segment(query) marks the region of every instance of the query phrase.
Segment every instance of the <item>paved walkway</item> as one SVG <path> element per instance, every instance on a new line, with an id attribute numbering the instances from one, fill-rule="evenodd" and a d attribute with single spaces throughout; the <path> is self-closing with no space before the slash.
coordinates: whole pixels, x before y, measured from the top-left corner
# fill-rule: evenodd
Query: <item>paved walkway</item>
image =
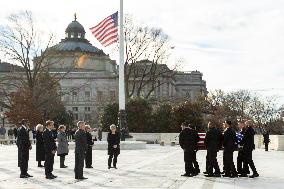
<path id="1" fill-rule="evenodd" d="M 266 188 L 277 189 L 284 189 L 284 152 L 275 152 L 277 151 L 265 152 L 262 150 L 255 150 L 254 157 L 256 166 L 261 176 L 255 179 L 243 178 L 207 178 L 202 175 L 192 178 L 185 178 L 180 176 L 183 172 L 183 155 L 179 147 L 174 147 L 166 146 L 162 147 L 155 145 L 147 145 L 147 150 L 122 151 L 118 161 L 118 170 L 107 170 L 107 158 L 106 151 L 93 151 L 94 169 L 84 169 L 85 173 L 84 176 L 89 178 L 87 181 L 75 181 L 73 172 L 74 164 L 74 155 L 72 150 L 68 156 L 66 164 L 70 166 L 66 169 L 59 169 L 59 157 L 55 158 L 54 174 L 59 177 L 54 180 L 46 180 L 44 176 L 44 168 L 37 168 L 37 162 L 35 162 L 35 146 L 30 155 L 30 166 L 29 173 L 35 177 L 28 179 L 19 179 L 19 170 L 17 167 L 17 150 L 15 146 L 0 146 L 0 189 L 53 189 L 58 188 L 63 189 L 92 188 L 101 189 L 99 188 L 128 189 L 154 189 L 158 188 L 181 189 L 262 189 Z M 198 151 L 198 159 L 203 172 L 205 165 L 205 151 Z M 218 156 L 221 168 L 222 155 L 220 152 Z"/>

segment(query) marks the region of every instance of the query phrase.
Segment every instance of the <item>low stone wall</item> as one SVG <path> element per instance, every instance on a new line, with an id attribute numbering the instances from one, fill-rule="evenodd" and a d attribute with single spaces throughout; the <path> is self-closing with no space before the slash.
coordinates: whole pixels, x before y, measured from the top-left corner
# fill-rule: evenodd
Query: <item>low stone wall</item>
<path id="1" fill-rule="evenodd" d="M 271 150 L 284 151 L 284 135 L 270 135 L 269 138 L 270 138 L 269 149 Z M 255 142 L 256 148 L 260 148 L 264 149 L 265 147 L 263 143 L 263 136 L 261 135 L 256 135 L 255 138 Z"/>

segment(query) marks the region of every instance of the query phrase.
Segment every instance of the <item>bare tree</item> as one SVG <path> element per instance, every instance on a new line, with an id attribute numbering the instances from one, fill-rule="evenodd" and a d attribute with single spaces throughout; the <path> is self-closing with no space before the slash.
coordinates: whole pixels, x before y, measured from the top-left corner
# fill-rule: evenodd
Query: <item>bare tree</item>
<path id="1" fill-rule="evenodd" d="M 170 70 L 166 65 L 170 51 L 169 38 L 161 29 L 152 27 L 152 28 L 145 26 L 138 26 L 134 24 L 132 18 L 128 15 L 125 20 L 125 39 L 126 43 L 125 45 L 126 51 L 125 74 L 125 82 L 126 94 L 127 98 L 134 96 L 142 98 L 142 91 L 146 93 L 143 96 L 145 98 L 149 98 L 156 88 L 168 82 L 168 78 L 173 77 L 175 73 L 176 67 Z"/>

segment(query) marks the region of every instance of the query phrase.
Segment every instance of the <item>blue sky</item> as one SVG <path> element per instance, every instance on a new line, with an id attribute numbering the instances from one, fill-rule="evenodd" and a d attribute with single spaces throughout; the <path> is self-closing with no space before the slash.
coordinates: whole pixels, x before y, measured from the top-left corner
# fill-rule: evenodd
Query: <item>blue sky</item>
<path id="1" fill-rule="evenodd" d="M 140 24 L 145 24 L 162 28 L 170 37 L 172 45 L 175 47 L 169 60 L 171 64 L 180 59 L 184 60 L 180 69 L 188 71 L 191 70 L 199 70 L 203 73 L 209 90 L 216 89 L 222 89 L 227 91 L 239 89 L 250 89 L 265 95 L 276 95 L 280 97 L 279 103 L 284 104 L 284 15 L 284 0 L 278 0 L 179 0 L 175 1 L 171 0 L 125 0 L 125 13 L 132 14 L 135 20 Z M 64 31 L 69 22 L 73 21 L 73 14 L 76 12 L 78 16 L 78 20 L 85 28 L 87 32 L 87 37 L 95 46 L 102 47 L 94 38 L 88 30 L 88 27 L 94 26 L 102 19 L 118 10 L 119 6 L 119 0 L 84 0 L 80 1 L 76 0 L 24 0 L 10 0 L 0 2 L 0 23 L 5 23 L 6 16 L 13 12 L 21 10 L 31 10 L 42 28 L 47 32 L 52 32 L 56 34 L 58 42 L 64 35 Z M 103 50 L 110 52 L 108 48 Z"/>

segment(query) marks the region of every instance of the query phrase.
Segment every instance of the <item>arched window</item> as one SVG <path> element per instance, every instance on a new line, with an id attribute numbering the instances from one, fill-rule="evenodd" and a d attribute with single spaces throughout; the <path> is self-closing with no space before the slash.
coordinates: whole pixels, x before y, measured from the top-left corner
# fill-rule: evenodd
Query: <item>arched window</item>
<path id="1" fill-rule="evenodd" d="M 71 38 L 74 38 L 74 32 L 71 32 Z"/>
<path id="2" fill-rule="evenodd" d="M 82 36 L 82 34 L 80 33 L 78 33 L 78 38 L 81 38 Z"/>

